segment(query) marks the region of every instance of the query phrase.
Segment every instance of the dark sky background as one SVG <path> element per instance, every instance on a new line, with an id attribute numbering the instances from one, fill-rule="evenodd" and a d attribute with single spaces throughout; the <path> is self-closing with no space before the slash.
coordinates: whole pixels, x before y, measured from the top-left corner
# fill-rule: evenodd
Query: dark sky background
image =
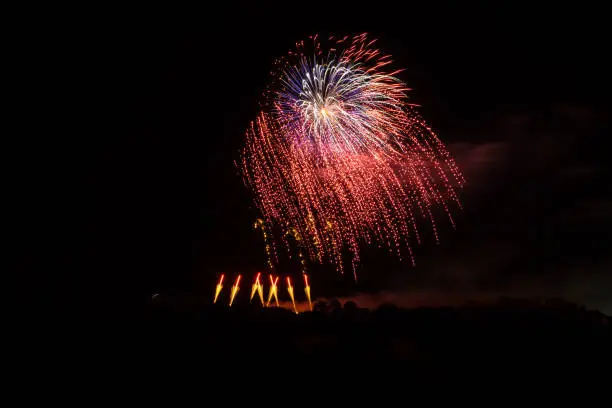
<path id="1" fill-rule="evenodd" d="M 312 268 L 313 293 L 328 297 L 360 295 L 363 302 L 391 300 L 401 304 L 436 303 L 503 294 L 534 296 L 560 296 L 612 314 L 612 256 L 609 249 L 612 215 L 605 120 L 609 110 L 607 45 L 601 9 L 541 9 L 496 3 L 494 7 L 383 5 L 375 8 L 337 5 L 292 10 L 290 4 L 275 8 L 234 6 L 199 10 L 183 21 L 142 15 L 54 25 L 32 35 L 34 65 L 29 66 L 45 90 L 41 103 L 61 112 L 36 121 L 42 129 L 19 140 L 22 170 L 15 179 L 21 195 L 16 239 L 22 301 L 40 300 L 86 306 L 108 301 L 126 308 L 147 302 L 153 292 L 210 296 L 219 272 L 251 274 L 264 267 L 263 245 L 251 225 L 257 214 L 234 165 L 248 122 L 254 118 L 275 57 L 284 55 L 296 41 L 315 33 L 340 35 L 367 32 L 379 39 L 379 47 L 393 55 L 396 67 L 406 68 L 401 77 L 413 90 L 411 100 L 422 105 L 421 112 L 455 156 L 469 183 L 462 195 L 465 211 L 457 214 L 457 230 L 443 227 L 439 247 L 430 239 L 416 249 L 416 269 L 375 252 L 367 253 L 357 282 L 329 271 Z M 299 277 L 298 269 L 287 264 L 285 271 Z"/>

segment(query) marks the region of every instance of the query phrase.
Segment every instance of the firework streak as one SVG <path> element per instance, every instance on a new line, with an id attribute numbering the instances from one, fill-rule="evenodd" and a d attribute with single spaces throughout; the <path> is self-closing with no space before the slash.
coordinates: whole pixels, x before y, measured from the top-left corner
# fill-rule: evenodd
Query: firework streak
<path id="1" fill-rule="evenodd" d="M 292 303 L 294 312 L 297 314 L 298 313 L 297 308 L 295 302 L 293 286 L 292 287 L 290 277 L 289 277 L 286 278 L 287 282 L 287 286 L 288 292 L 290 296 Z"/>
<path id="2" fill-rule="evenodd" d="M 303 41 L 297 44 L 297 49 L 277 62 L 273 83 L 266 92 L 262 110 L 247 130 L 241 163 L 245 182 L 253 191 L 256 204 L 268 229 L 264 232 L 269 239 L 272 227 L 284 231 L 291 227 L 311 261 L 333 263 L 342 273 L 345 258 L 351 261 L 353 272 L 360 259 L 361 243 L 386 247 L 401 258 L 405 250 L 414 264 L 411 241 L 421 242 L 416 224 L 419 217 L 429 220 L 438 241 L 434 210 L 441 207 L 454 225 L 448 203 L 453 202 L 460 208 L 456 189 L 464 185 L 463 177 L 445 146 L 415 111 L 415 105 L 408 103 L 406 95 L 409 88 L 394 76 L 400 71 L 389 71 L 390 57 L 373 47 L 375 42 L 363 34 L 352 38 L 320 40 L 315 36 L 307 45 Z"/>
<path id="3" fill-rule="evenodd" d="M 273 297 L 275 300 L 276 306 L 278 307 L 280 306 L 278 298 L 278 289 L 277 284 L 279 279 L 278 275 L 275 279 L 271 274 L 270 277 L 269 275 L 271 287 L 270 285 L 269 293 L 266 306 L 269 306 L 272 299 Z"/>
<path id="4" fill-rule="evenodd" d="M 218 284 L 216 286 L 215 292 L 214 299 L 213 303 L 216 303 L 219 295 L 223 287 L 222 283 L 223 283 L 224 276 L 223 273 L 220 277 Z"/>
<path id="5" fill-rule="evenodd" d="M 232 288 L 231 291 L 229 306 L 231 307 L 234 301 L 236 295 L 240 288 L 239 284 L 241 277 L 241 275 L 238 275 L 238 276 L 236 279 L 235 283 Z"/>
<path id="6" fill-rule="evenodd" d="M 255 293 L 257 293 L 259 297 L 262 304 L 264 306 L 263 287 L 261 283 L 260 278 L 261 273 L 259 271 L 256 276 L 255 282 L 253 283 L 251 292 L 250 301 L 252 302 L 253 296 L 254 298 Z"/>
<path id="7" fill-rule="evenodd" d="M 311 298 L 311 293 L 310 286 L 308 281 L 308 277 L 305 273 L 303 274 L 304 280 L 304 285 L 305 283 L 304 290 L 309 305 L 309 309 L 312 311 L 313 310 Z"/>

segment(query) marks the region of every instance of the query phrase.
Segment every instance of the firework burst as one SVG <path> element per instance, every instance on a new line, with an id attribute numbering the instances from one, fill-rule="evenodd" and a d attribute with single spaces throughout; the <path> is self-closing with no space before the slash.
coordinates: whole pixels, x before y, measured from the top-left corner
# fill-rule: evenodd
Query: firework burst
<path id="1" fill-rule="evenodd" d="M 445 146 L 415 111 L 414 105 L 408 103 L 406 94 L 409 89 L 395 75 L 400 71 L 387 71 L 391 59 L 374 47 L 374 42 L 363 34 L 352 38 L 328 39 L 327 52 L 316 35 L 311 41 L 298 43 L 296 50 L 277 62 L 273 83 L 266 92 L 262 110 L 247 131 L 241 164 L 245 182 L 253 191 L 256 203 L 268 228 L 266 234 L 274 241 L 272 230 L 291 231 L 311 260 L 319 262 L 331 262 L 342 272 L 348 254 L 354 271 L 360 261 L 360 244 L 384 246 L 401 257 L 405 251 L 414 263 L 411 247 L 412 241 L 420 242 L 416 219 L 428 219 L 438 240 L 434 211 L 436 207 L 443 208 L 454 225 L 448 203 L 453 202 L 460 207 L 456 189 L 464 184 L 464 179 Z M 286 241 L 282 235 L 279 244 Z"/>

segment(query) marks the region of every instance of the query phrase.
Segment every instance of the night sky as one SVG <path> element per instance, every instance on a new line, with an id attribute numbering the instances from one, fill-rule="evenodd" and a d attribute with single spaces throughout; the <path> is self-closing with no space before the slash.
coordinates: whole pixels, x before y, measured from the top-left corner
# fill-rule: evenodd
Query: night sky
<path id="1" fill-rule="evenodd" d="M 235 166 L 248 122 L 254 118 L 275 57 L 284 55 L 297 41 L 313 34 L 351 34 L 366 32 L 379 39 L 379 47 L 394 57 L 395 67 L 406 69 L 400 76 L 412 88 L 411 99 L 422 106 L 421 113 L 452 151 L 469 182 L 461 197 L 466 211 L 457 214 L 457 230 L 443 225 L 440 246 L 428 238 L 416 251 L 416 268 L 371 250 L 365 257 L 357 282 L 320 268 L 312 268 L 313 294 L 349 297 L 360 291 L 363 302 L 389 300 L 402 304 L 443 303 L 462 298 L 501 295 L 560 296 L 612 314 L 612 257 L 609 250 L 612 215 L 605 122 L 609 107 L 604 26 L 599 10 L 539 10 L 514 5 L 505 8 L 496 3 L 497 8 L 410 6 L 375 9 L 360 7 L 293 10 L 288 7 L 229 7 L 225 10 L 202 9 L 185 21 L 132 16 L 54 25 L 31 36 L 30 57 L 37 62 L 28 66 L 44 94 L 39 103 L 55 113 L 28 119 L 37 129 L 19 133 L 14 182 L 18 192 L 15 241 L 21 300 L 88 306 L 109 302 L 127 309 L 147 302 L 153 293 L 211 296 L 218 272 L 251 274 L 265 266 L 261 237 L 251 227 L 257 214 Z M 286 271 L 299 277 L 297 267 Z"/>

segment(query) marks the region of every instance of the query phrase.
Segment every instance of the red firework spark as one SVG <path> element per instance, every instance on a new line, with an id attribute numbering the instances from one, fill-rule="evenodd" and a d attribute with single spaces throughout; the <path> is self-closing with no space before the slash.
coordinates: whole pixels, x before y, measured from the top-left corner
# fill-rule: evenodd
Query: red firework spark
<path id="1" fill-rule="evenodd" d="M 297 44 L 297 50 L 278 61 L 273 83 L 266 93 L 262 110 L 247 131 L 241 162 L 245 182 L 253 191 L 256 203 L 266 224 L 285 231 L 292 229 L 312 261 L 333 263 L 341 273 L 344 267 L 344 249 L 348 249 L 353 270 L 360 261 L 360 243 L 384 245 L 401 257 L 406 249 L 414 265 L 411 247 L 411 237 L 420 242 L 416 218 L 428 219 L 438 240 L 433 208 L 442 206 L 453 223 L 448 201 L 461 205 L 455 189 L 463 186 L 464 178 L 444 145 L 416 112 L 413 104 L 408 103 L 406 93 L 409 89 L 395 76 L 399 71 L 387 72 L 391 59 L 373 47 L 375 40 L 368 40 L 365 33 L 352 38 L 329 39 L 333 44 L 325 54 L 318 37 L 311 38 L 312 52 L 306 53 L 304 41 Z"/>

